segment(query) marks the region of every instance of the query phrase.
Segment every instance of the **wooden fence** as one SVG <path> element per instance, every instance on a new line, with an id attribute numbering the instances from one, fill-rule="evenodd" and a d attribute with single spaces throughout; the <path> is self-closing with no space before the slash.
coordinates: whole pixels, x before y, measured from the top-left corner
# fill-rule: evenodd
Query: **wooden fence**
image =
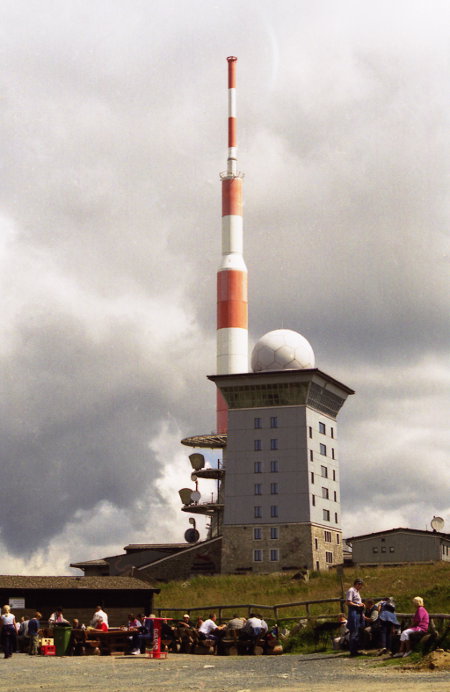
<path id="1" fill-rule="evenodd" d="M 256 612 L 271 620 L 297 621 L 301 619 L 312 620 L 335 620 L 340 612 L 345 612 L 345 601 L 341 598 L 302 601 L 277 604 L 271 606 L 253 603 L 237 604 L 221 604 L 181 608 L 160 608 L 156 610 L 158 617 L 180 617 L 185 613 L 190 615 L 216 613 L 220 623 L 231 617 L 234 612 L 246 610 L 248 616 L 252 612 Z M 450 620 L 450 614 L 430 613 L 430 618 L 440 630 L 444 622 Z M 311 615 L 311 606 L 330 604 L 336 607 L 335 611 Z M 298 608 L 303 611 L 294 616 L 283 616 L 281 610 L 286 609 L 293 609 Z M 413 618 L 413 613 L 395 613 L 399 619 Z M 374 602 L 382 599 L 373 598 Z M 226 610 L 228 615 L 223 615 Z"/>

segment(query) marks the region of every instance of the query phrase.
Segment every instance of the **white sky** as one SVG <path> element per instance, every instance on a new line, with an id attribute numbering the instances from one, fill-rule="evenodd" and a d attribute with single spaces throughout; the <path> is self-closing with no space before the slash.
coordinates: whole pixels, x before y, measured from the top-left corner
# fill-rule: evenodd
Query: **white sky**
<path id="1" fill-rule="evenodd" d="M 1 440 L 2 500 L 0 507 L 2 573 L 62 574 L 71 562 L 119 553 L 128 542 L 182 541 L 189 517 L 179 511 L 178 488 L 190 485 L 189 451 L 178 443 L 182 437 L 213 430 L 215 392 L 205 376 L 215 369 L 215 275 L 220 259 L 220 173 L 226 162 L 226 56 L 238 55 L 239 168 L 245 172 L 245 257 L 249 270 L 251 343 L 267 331 L 283 326 L 300 332 L 313 344 L 317 366 L 356 390 L 339 418 L 343 526 L 346 536 L 398 526 L 426 528 L 435 513 L 449 521 L 449 242 L 449 4 L 444 1 L 225 1 L 3 0 L 0 9 L 1 100 L 0 141 Z"/>

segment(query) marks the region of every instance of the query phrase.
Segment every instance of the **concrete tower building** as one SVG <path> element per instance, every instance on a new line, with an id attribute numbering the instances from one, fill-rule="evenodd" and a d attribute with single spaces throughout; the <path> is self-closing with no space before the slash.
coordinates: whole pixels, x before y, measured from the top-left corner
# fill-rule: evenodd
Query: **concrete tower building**
<path id="1" fill-rule="evenodd" d="M 308 342 L 301 335 L 289 330 L 277 330 L 266 335 L 256 344 L 252 357 L 253 373 L 237 375 L 218 375 L 209 377 L 218 386 L 228 405 L 228 432 L 223 464 L 225 473 L 221 571 L 227 573 L 263 572 L 307 569 L 323 569 L 342 562 L 342 539 L 340 519 L 339 461 L 336 417 L 348 395 L 355 393 L 351 389 L 314 367 L 314 355 Z"/>

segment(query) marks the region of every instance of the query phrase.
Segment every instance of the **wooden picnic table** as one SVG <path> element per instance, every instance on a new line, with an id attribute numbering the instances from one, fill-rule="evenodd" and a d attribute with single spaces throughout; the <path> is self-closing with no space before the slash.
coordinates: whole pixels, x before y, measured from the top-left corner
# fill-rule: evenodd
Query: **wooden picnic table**
<path id="1" fill-rule="evenodd" d="M 133 630 L 130 630 L 122 628 L 111 628 L 106 631 L 103 631 L 94 629 L 86 631 L 86 639 L 94 639 L 99 641 L 102 654 L 106 655 L 125 654 L 131 647 L 131 639 Z"/>

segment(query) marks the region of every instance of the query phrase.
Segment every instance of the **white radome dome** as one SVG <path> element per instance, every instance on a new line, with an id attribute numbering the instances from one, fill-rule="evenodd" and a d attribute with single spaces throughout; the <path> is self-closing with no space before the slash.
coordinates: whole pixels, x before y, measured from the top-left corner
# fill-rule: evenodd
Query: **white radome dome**
<path id="1" fill-rule="evenodd" d="M 315 358 L 313 350 L 309 342 L 300 333 L 287 329 L 279 329 L 267 333 L 259 339 L 252 351 L 251 362 L 252 372 L 272 371 L 290 369 L 310 369 L 315 367 Z"/>

